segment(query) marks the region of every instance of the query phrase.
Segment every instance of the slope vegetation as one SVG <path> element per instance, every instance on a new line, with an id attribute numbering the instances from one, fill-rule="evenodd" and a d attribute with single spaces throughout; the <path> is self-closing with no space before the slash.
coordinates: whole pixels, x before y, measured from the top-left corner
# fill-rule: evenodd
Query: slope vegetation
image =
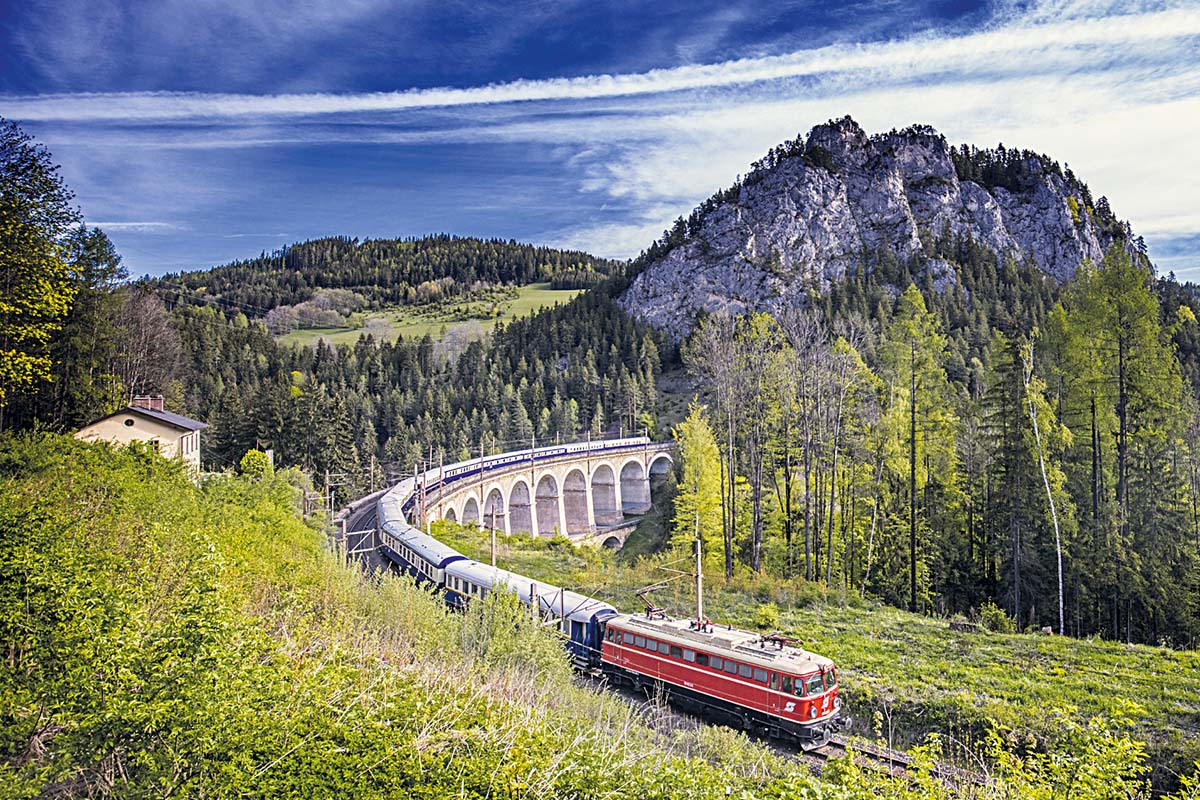
<path id="1" fill-rule="evenodd" d="M 961 757 L 972 758 L 996 735 L 1012 746 L 1059 751 L 1090 717 L 1106 718 L 1146 744 L 1156 786 L 1170 786 L 1200 758 L 1200 653 L 1053 636 L 990 633 L 980 625 L 968 631 L 953 631 L 947 621 L 867 603 L 854 595 L 824 594 L 823 586 L 742 574 L 729 581 L 716 574 L 706 576 L 706 614 L 716 621 L 753 629 L 777 630 L 837 662 L 843 678 L 842 689 L 861 735 L 881 738 L 893 746 L 912 747 L 932 733 L 951 743 Z M 544 540 L 500 536 L 497 563 L 507 569 L 602 597 L 628 613 L 642 608 L 636 590 L 669 579 L 672 574 L 657 567 L 683 555 L 668 553 L 625 562 L 607 550 L 577 549 L 564 540 Z M 470 557 L 488 562 L 491 539 L 473 528 L 438 522 L 434 534 Z M 682 617 L 695 612 L 691 582 L 677 579 L 654 595 L 654 601 Z"/>

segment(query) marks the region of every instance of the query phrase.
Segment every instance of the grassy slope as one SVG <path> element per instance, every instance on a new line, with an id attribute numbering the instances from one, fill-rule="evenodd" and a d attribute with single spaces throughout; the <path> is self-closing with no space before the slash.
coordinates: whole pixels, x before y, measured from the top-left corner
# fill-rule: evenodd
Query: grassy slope
<path id="1" fill-rule="evenodd" d="M 490 798 L 743 798 L 879 800 L 948 797 L 945 789 L 927 778 L 911 783 L 860 772 L 852 762 L 834 766 L 821 781 L 724 728 L 650 729 L 626 702 L 573 682 L 561 646 L 504 593 L 460 615 L 406 581 L 385 577 L 376 584 L 325 551 L 320 536 L 295 518 L 292 475 L 260 479 L 216 478 L 199 489 L 155 453 L 82 444 L 64 436 L 20 439 L 0 436 L 0 643 L 7 658 L 0 670 L 0 796 Z M 963 797 L 1137 797 L 1137 747 L 1124 738 L 1080 730 L 1076 746 L 1050 763 L 1012 762 L 998 782 Z M 533 553 L 547 572 L 616 570 L 601 552 L 582 556 L 568 548 L 541 546 Z"/>
<path id="2" fill-rule="evenodd" d="M 781 608 L 780 628 L 806 647 L 834 658 L 841 667 L 846 698 L 864 733 L 877 733 L 906 746 L 929 732 L 942 733 L 975 748 L 993 724 L 1010 730 L 1013 742 L 1032 736 L 1043 741 L 1057 740 L 1062 725 L 1051 709 L 1072 708 L 1081 715 L 1130 720 L 1136 736 L 1146 741 L 1157 769 L 1156 782 L 1170 784 L 1166 770 L 1185 771 L 1200 758 L 1200 653 L 1049 636 L 953 632 L 945 622 L 889 608 L 821 602 L 815 586 L 737 577 L 727 585 L 721 576 L 707 576 L 706 613 L 716 620 L 751 628 L 759 603 L 774 602 Z M 626 612 L 642 608 L 633 591 L 666 577 L 649 558 L 624 566 L 608 552 L 573 549 L 568 543 L 502 537 L 497 562 L 504 567 L 604 597 Z M 441 535 L 467 555 L 487 559 L 487 539 L 472 529 L 446 525 Z M 695 600 L 686 580 L 654 596 L 657 602 L 685 616 Z"/>
<path id="3" fill-rule="evenodd" d="M 428 334 L 436 338 L 457 329 L 487 333 L 500 321 L 506 322 L 529 315 L 542 308 L 558 303 L 565 303 L 577 296 L 583 290 L 554 290 L 549 283 L 536 283 L 517 288 L 516 298 L 500 302 L 498 316 L 489 316 L 490 302 L 449 302 L 427 306 L 412 306 L 389 308 L 367 314 L 363 320 L 364 325 L 373 320 L 381 320 L 387 324 L 386 340 L 391 341 L 402 335 L 406 338 L 420 338 Z M 361 328 L 341 329 L 309 329 L 297 330 L 279 338 L 283 343 L 309 346 L 322 339 L 334 344 L 354 344 L 363 333 Z"/>
<path id="4" fill-rule="evenodd" d="M 65 437 L 0 438 L 0 644 L 7 659 L 0 669 L 0 796 L 526 798 L 707 797 L 741 792 L 775 776 L 763 797 L 798 798 L 819 787 L 818 781 L 732 733 L 718 729 L 655 732 L 625 703 L 603 692 L 575 685 L 560 644 L 504 594 L 466 614 L 450 613 L 438 599 L 397 578 L 374 583 L 324 550 L 321 537 L 294 517 L 295 492 L 282 476 L 257 481 L 218 477 L 199 490 L 156 454 L 85 445 Z"/>

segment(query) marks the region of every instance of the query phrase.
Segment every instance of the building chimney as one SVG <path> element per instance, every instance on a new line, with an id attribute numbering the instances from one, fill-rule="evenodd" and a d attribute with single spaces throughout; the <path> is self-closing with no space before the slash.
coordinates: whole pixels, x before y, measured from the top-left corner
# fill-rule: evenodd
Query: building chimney
<path id="1" fill-rule="evenodd" d="M 164 399 L 163 395 L 152 396 L 148 395 L 138 395 L 133 398 L 132 407 L 158 411 L 164 411 Z"/>

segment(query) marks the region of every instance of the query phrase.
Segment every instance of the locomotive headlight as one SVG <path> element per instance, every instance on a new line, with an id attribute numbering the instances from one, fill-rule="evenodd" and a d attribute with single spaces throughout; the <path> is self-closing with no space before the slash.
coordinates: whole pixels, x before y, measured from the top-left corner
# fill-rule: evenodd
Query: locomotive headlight
<path id="1" fill-rule="evenodd" d="M 834 700 L 833 706 L 835 710 L 840 710 L 841 706 L 841 698 L 837 696 Z"/>
<path id="2" fill-rule="evenodd" d="M 810 718 L 814 718 L 816 717 L 818 712 L 816 707 L 814 704 L 810 709 Z"/>

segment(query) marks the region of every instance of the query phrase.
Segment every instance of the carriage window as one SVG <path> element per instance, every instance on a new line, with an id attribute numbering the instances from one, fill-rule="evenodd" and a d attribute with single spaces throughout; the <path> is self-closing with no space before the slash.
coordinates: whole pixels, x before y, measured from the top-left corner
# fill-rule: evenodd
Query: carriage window
<path id="1" fill-rule="evenodd" d="M 806 678 L 806 693 L 812 695 L 821 693 L 824 689 L 822 682 L 822 678 L 820 674 L 816 674 Z"/>
<path id="2" fill-rule="evenodd" d="M 646 639 L 642 636 L 638 635 L 634 637 L 634 642 L 635 646 L 641 648 L 645 648 L 646 644 Z"/>
<path id="3" fill-rule="evenodd" d="M 658 653 L 665 655 L 672 649 L 668 643 L 664 642 L 658 642 Z"/>
<path id="4" fill-rule="evenodd" d="M 782 685 L 781 690 L 785 693 L 792 694 L 793 690 L 792 677 L 784 675 L 782 679 Z"/>
<path id="5" fill-rule="evenodd" d="M 634 644 L 635 638 L 633 634 L 629 632 L 623 632 L 623 643 L 627 645 L 630 644 Z"/>
<path id="6" fill-rule="evenodd" d="M 753 671 L 753 679 L 758 682 L 765 683 L 767 682 L 768 674 L 766 669 L 756 668 Z"/>
<path id="7" fill-rule="evenodd" d="M 738 670 L 738 665 L 734 661 L 726 660 L 724 664 L 724 672 L 731 674 L 736 674 Z"/>
<path id="8" fill-rule="evenodd" d="M 683 649 L 683 659 L 687 662 L 693 662 L 697 661 L 697 656 L 694 650 L 687 649 Z"/>
<path id="9" fill-rule="evenodd" d="M 709 666 L 709 656 L 704 653 L 696 653 L 695 656 L 695 663 L 701 666 Z M 686 659 L 686 653 L 685 656 Z"/>
<path id="10" fill-rule="evenodd" d="M 750 665 L 740 664 L 738 667 L 738 673 L 739 677 L 748 678 L 752 677 L 753 673 L 753 669 Z"/>

